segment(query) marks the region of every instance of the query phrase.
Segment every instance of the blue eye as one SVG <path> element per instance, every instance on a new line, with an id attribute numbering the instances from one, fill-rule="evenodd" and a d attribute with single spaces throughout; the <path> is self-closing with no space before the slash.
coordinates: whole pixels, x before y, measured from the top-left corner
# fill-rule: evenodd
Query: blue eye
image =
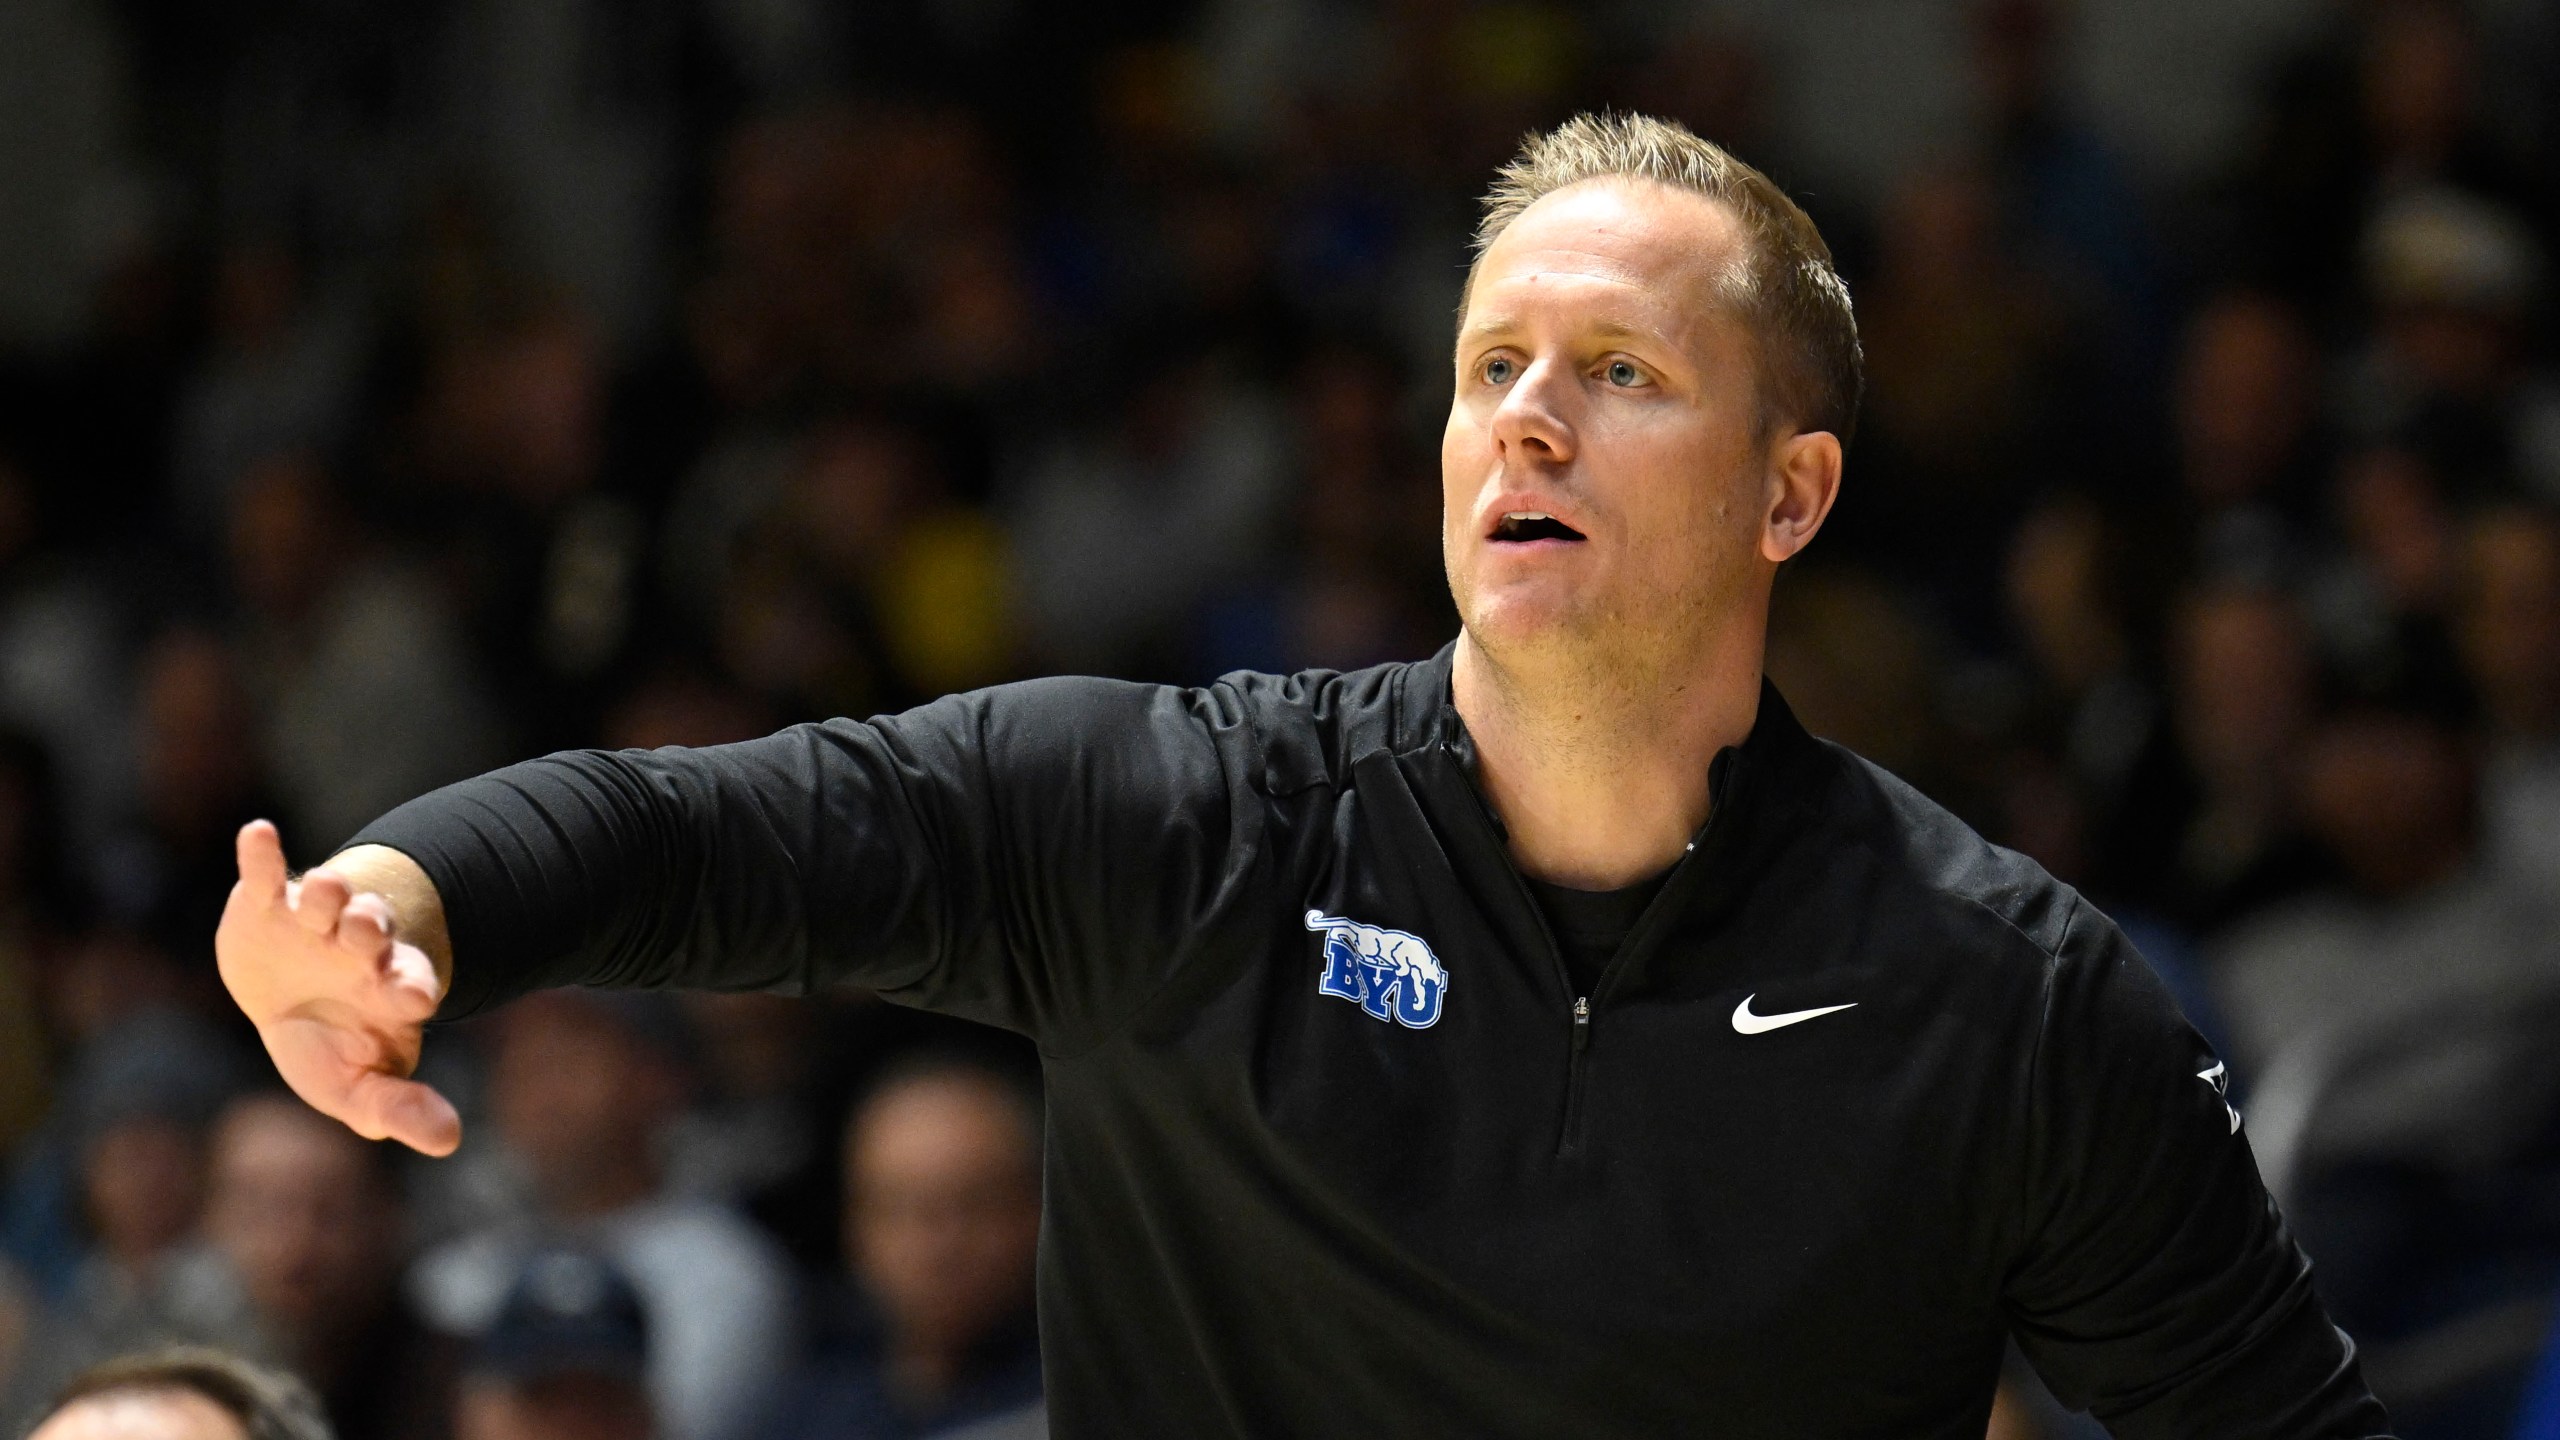
<path id="1" fill-rule="evenodd" d="M 1622 360 L 1611 363 L 1605 373 L 1610 383 L 1617 386 L 1630 387 L 1640 383 L 1642 377 L 1636 368 L 1628 362 Z"/>
<path id="2" fill-rule="evenodd" d="M 1505 357 L 1496 356 L 1485 362 L 1482 368 L 1484 379 L 1489 383 L 1497 385 L 1504 384 L 1516 374 L 1516 368 L 1513 362 Z"/>

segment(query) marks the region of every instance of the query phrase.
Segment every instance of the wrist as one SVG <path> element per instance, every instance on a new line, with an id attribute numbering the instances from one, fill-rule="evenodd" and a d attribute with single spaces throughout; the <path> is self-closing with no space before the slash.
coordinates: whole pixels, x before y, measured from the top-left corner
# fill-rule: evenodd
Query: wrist
<path id="1" fill-rule="evenodd" d="M 386 846 L 368 844 L 351 847 L 330 858 L 326 866 L 343 877 L 354 892 L 378 894 L 388 905 L 392 919 L 391 936 L 396 943 L 412 946 L 424 954 L 434 967 L 439 995 L 450 991 L 452 971 L 451 946 L 440 895 L 422 867 L 408 855 Z"/>

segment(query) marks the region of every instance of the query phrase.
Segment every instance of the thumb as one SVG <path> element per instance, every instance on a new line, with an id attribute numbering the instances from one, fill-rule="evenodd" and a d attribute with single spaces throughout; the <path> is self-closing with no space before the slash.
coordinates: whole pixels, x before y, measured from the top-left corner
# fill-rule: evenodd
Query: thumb
<path id="1" fill-rule="evenodd" d="M 377 1072 L 368 1072 L 357 1079 L 346 1097 L 345 1122 L 368 1138 L 396 1140 L 421 1154 L 438 1157 L 449 1155 L 460 1145 L 461 1125 L 456 1107 L 430 1085 Z"/>

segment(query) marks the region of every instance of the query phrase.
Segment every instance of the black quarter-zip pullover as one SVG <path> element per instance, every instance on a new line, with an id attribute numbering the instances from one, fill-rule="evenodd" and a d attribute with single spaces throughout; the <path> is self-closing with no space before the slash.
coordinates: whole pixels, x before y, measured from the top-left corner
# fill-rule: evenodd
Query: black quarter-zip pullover
<path id="1" fill-rule="evenodd" d="M 448 1016 L 555 984 L 805 989 L 844 982 L 1030 1035 L 1043 1053 L 1049 1097 L 1040 1307 L 1053 1428 L 1060 1437 L 1980 1437 L 2005 1337 L 2013 1335 L 2056 1392 L 2128 1437 L 2366 1440 L 2386 1426 L 2263 1188 L 2209 1052 L 2111 922 L 2027 860 L 1991 846 L 1890 775 L 1805 733 L 1770 689 L 1748 742 L 1717 759 L 1711 818 L 1586 990 L 1578 987 L 1472 776 L 1442 654 L 1350 675 L 1233 676 L 1200 690 L 1063 679 L 999 687 L 868 722 L 834 721 L 711 750 L 559 754 L 445 789 L 394 811 L 358 837 L 415 857 L 442 895 L 456 958 Z"/>

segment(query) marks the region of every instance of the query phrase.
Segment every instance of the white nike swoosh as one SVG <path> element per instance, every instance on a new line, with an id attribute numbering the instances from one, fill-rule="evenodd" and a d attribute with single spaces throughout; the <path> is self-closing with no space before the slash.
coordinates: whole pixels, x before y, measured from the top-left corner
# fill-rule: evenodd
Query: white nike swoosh
<path id="1" fill-rule="evenodd" d="M 1855 1008 L 1856 1002 L 1765 1016 L 1754 1014 L 1750 1008 L 1756 992 L 1738 1005 L 1732 1015 L 1732 1026 L 1737 1033 L 1748 1035 L 1763 1033 L 1850 1008 Z"/>

